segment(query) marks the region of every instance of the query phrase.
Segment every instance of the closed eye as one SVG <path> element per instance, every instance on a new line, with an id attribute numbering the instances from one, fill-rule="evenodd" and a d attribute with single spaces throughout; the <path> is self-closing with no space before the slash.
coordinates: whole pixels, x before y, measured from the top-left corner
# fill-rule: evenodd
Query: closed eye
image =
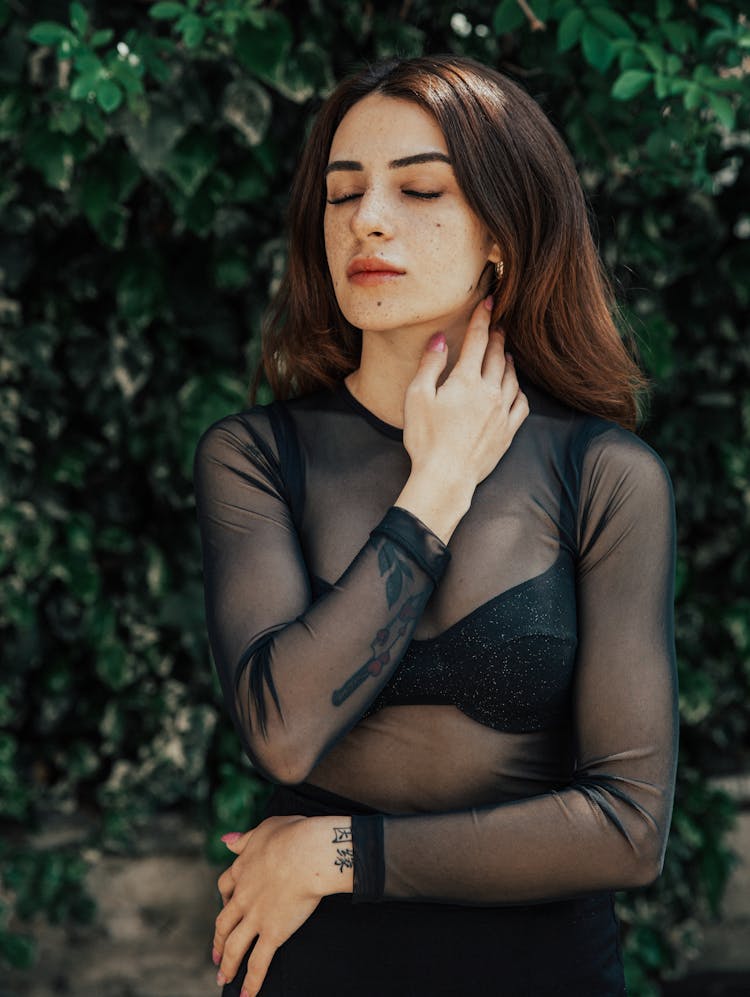
<path id="1" fill-rule="evenodd" d="M 424 192 L 405 190 L 402 192 L 406 195 L 422 199 L 434 199 L 441 196 L 440 192 Z M 341 204 L 352 200 L 362 196 L 361 194 L 351 194 L 335 199 L 327 199 L 327 203 L 334 205 Z"/>

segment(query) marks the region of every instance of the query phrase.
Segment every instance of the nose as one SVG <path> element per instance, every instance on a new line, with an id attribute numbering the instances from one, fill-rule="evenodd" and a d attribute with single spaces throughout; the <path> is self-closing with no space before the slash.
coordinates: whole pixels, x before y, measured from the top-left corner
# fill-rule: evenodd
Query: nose
<path id="1" fill-rule="evenodd" d="M 366 190 L 356 203 L 356 210 L 352 213 L 350 222 L 353 233 L 359 238 L 365 238 L 370 236 L 391 237 L 393 233 L 394 223 L 391 211 L 384 193 L 376 188 L 372 187 Z"/>

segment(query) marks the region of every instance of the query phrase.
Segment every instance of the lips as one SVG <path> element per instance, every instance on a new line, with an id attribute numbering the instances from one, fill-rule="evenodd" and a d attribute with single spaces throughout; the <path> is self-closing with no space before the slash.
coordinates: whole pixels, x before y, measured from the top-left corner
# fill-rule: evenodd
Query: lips
<path id="1" fill-rule="evenodd" d="M 389 273 L 404 274 L 403 270 L 385 260 L 376 258 L 355 258 L 349 265 L 346 272 L 348 277 L 352 277 L 360 273 Z"/>

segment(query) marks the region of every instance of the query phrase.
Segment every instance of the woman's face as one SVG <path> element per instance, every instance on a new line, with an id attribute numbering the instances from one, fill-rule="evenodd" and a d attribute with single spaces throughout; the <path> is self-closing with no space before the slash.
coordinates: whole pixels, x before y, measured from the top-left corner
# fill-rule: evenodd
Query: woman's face
<path id="1" fill-rule="evenodd" d="M 327 261 L 339 307 L 349 323 L 363 330 L 392 330 L 424 325 L 431 331 L 464 322 L 483 292 L 477 283 L 489 260 L 496 261 L 501 258 L 485 227 L 469 207 L 455 177 L 443 133 L 432 116 L 412 101 L 371 94 L 352 107 L 340 122 L 332 142 L 327 170 L 324 230 Z M 379 266 L 393 267 L 391 272 L 378 271 Z"/>

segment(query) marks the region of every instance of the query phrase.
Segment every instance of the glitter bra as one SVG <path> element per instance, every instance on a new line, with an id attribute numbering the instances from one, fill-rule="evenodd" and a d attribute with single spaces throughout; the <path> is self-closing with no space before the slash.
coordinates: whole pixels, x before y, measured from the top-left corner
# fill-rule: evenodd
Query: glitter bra
<path id="1" fill-rule="evenodd" d="M 412 704 L 451 704 L 481 724 L 506 732 L 538 731 L 562 723 L 568 711 L 577 640 L 573 566 L 570 558 L 562 549 L 556 561 L 545 571 L 493 597 L 431 639 L 412 638 L 395 673 L 362 716 L 362 720 L 386 706 Z M 317 596 L 333 586 L 316 576 L 314 582 Z"/>

